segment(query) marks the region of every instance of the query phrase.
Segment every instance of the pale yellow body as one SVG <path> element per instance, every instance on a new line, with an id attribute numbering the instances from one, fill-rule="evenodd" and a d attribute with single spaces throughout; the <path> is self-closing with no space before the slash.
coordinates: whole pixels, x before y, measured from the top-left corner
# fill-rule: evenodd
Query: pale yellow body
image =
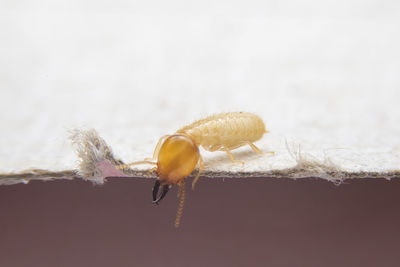
<path id="1" fill-rule="evenodd" d="M 200 146 L 209 151 L 229 151 L 244 145 L 250 144 L 261 139 L 263 135 L 266 131 L 265 126 L 261 118 L 254 114 L 243 112 L 232 112 L 230 113 L 224 113 L 211 116 L 197 121 L 178 130 L 176 133 L 186 135 L 192 138 L 197 145 Z"/>
<path id="2" fill-rule="evenodd" d="M 152 158 L 141 161 L 120 165 L 119 168 L 123 168 L 138 164 L 149 163 L 157 166 L 157 162 L 151 162 L 148 160 L 157 160 L 159 157 L 159 153 L 164 141 L 173 136 L 180 135 L 188 137 L 197 147 L 201 146 L 208 151 L 222 151 L 226 152 L 230 159 L 234 162 L 244 164 L 244 162 L 235 160 L 230 150 L 232 150 L 245 145 L 249 145 L 253 150 L 259 154 L 263 152 L 253 144 L 255 142 L 262 138 L 263 134 L 267 132 L 264 123 L 260 117 L 254 114 L 246 112 L 230 112 L 210 116 L 183 127 L 176 132 L 175 135 L 166 135 L 160 138 L 155 148 Z M 199 157 L 200 171 L 202 170 L 204 164 L 200 155 Z M 199 173 L 193 183 L 193 186 L 195 184 L 199 175 Z M 179 180 L 179 177 L 172 180 Z M 166 174 L 170 174 L 172 172 L 166 172 Z M 274 152 L 266 152 L 270 153 Z"/>
<path id="3" fill-rule="evenodd" d="M 156 196 L 160 185 L 165 189 L 167 185 L 179 184 L 179 192 L 181 199 L 175 223 L 175 226 L 178 227 L 182 213 L 185 192 L 184 191 L 184 180 L 194 169 L 198 164 L 199 170 L 191 185 L 193 189 L 204 167 L 204 163 L 198 148 L 200 146 L 209 151 L 224 151 L 233 162 L 245 164 L 244 162 L 235 160 L 230 150 L 235 149 L 244 145 L 248 145 L 257 153 L 262 154 L 261 150 L 256 147 L 253 143 L 262 138 L 263 134 L 267 132 L 264 124 L 261 118 L 254 114 L 243 112 L 232 112 L 214 115 L 195 122 L 180 129 L 174 135 L 166 135 L 160 138 L 155 148 L 152 159 L 119 165 L 118 168 L 121 169 L 138 164 L 148 164 L 157 165 L 154 169 L 157 171 L 159 182 L 155 184 L 156 191 L 153 190 L 153 203 L 158 203 L 166 193 L 156 200 Z M 151 160 L 156 160 L 156 162 L 150 161 Z"/>

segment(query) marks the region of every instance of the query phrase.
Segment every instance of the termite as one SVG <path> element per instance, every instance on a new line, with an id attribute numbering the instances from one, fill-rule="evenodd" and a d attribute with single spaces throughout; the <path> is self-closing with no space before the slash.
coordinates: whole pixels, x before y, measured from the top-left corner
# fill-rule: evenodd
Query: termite
<path id="1" fill-rule="evenodd" d="M 254 143 L 262 138 L 267 131 L 264 123 L 260 117 L 254 114 L 245 112 L 230 112 L 213 115 L 197 121 L 180 129 L 173 135 L 166 135 L 160 138 L 154 150 L 153 158 L 118 166 L 119 169 L 126 168 L 133 165 L 140 164 L 149 164 L 157 166 L 152 170 L 156 171 L 158 178 L 155 183 L 152 191 L 153 203 L 157 204 L 165 197 L 171 186 L 177 184 L 179 187 L 180 202 L 175 222 L 175 227 L 179 226 L 181 216 L 183 211 L 184 195 L 184 181 L 198 165 L 198 172 L 192 183 L 192 189 L 193 189 L 204 167 L 204 162 L 199 151 L 200 146 L 209 151 L 224 151 L 232 162 L 245 164 L 244 162 L 236 160 L 231 152 L 232 150 L 248 144 L 258 155 L 263 153 Z M 160 187 L 162 187 L 162 192 L 158 194 Z"/>

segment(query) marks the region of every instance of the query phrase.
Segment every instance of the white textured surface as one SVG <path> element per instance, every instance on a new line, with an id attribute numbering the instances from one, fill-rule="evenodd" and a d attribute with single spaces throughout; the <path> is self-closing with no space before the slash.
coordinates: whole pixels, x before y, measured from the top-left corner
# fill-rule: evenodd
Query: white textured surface
<path id="1" fill-rule="evenodd" d="M 287 150 L 286 141 L 295 151 L 299 145 L 302 152 L 321 160 L 328 158 L 338 166 L 350 171 L 384 171 L 400 169 L 400 74 L 400 1 L 309 1 L 218 1 L 208 2 L 164 1 L 143 2 L 139 1 L 35 1 L 29 2 L 1 1 L 0 6 L 0 125 L 0 172 L 16 172 L 31 168 L 55 170 L 71 169 L 77 167 L 77 158 L 68 139 L 68 130 L 75 128 L 95 128 L 113 149 L 116 155 L 128 162 L 150 156 L 159 137 L 173 132 L 183 125 L 213 113 L 228 111 L 249 111 L 261 115 L 271 133 L 257 144 L 261 149 L 276 151 L 275 157 L 259 157 L 246 147 L 233 154 L 248 163 L 244 166 L 231 164 L 224 153 L 203 153 L 207 170 L 262 171 L 290 167 L 297 164 Z"/>

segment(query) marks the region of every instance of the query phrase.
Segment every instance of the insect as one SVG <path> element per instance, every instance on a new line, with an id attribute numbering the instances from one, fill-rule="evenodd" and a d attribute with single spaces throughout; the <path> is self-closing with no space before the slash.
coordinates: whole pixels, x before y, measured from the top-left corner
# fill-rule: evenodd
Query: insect
<path id="1" fill-rule="evenodd" d="M 198 172 L 192 183 L 192 189 L 193 189 L 204 167 L 204 162 L 199 151 L 200 146 L 209 151 L 224 151 L 232 162 L 244 164 L 244 162 L 236 160 L 230 151 L 245 145 L 249 145 L 256 153 L 262 154 L 262 151 L 254 145 L 267 131 L 261 118 L 254 114 L 243 112 L 230 112 L 210 116 L 183 127 L 171 135 L 166 135 L 160 138 L 156 146 L 153 154 L 153 158 L 122 165 L 117 167 L 121 169 L 138 164 L 151 164 L 157 166 L 151 170 L 156 171 L 158 178 L 155 183 L 152 191 L 153 203 L 157 204 L 165 197 L 171 186 L 176 184 L 179 186 L 178 195 L 180 198 L 180 202 L 174 226 L 178 227 L 182 213 L 185 194 L 184 185 L 185 178 L 190 175 L 198 164 Z M 160 186 L 162 190 L 159 195 Z"/>

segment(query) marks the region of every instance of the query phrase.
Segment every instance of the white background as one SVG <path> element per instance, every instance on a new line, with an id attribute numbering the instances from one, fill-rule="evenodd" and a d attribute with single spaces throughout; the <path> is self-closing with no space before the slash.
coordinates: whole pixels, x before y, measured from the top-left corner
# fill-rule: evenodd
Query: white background
<path id="1" fill-rule="evenodd" d="M 258 144 L 263 149 L 277 152 L 275 157 L 259 160 L 245 166 L 245 170 L 263 170 L 288 167 L 295 163 L 286 149 L 285 141 L 322 160 L 327 156 L 341 167 L 352 170 L 386 170 L 399 168 L 400 164 L 400 74 L 400 2 L 375 0 L 303 1 L 68 1 L 3 1 L 0 6 L 0 171 L 5 172 L 36 168 L 57 170 L 74 168 L 77 164 L 77 159 L 68 139 L 68 130 L 75 128 L 95 128 L 125 161 L 138 160 L 152 154 L 153 147 L 160 136 L 173 132 L 181 126 L 203 116 L 223 111 L 250 111 L 261 115 L 271 133 Z M 213 155 L 205 154 L 208 168 L 241 169 L 227 161 L 223 164 L 213 164 Z"/>

